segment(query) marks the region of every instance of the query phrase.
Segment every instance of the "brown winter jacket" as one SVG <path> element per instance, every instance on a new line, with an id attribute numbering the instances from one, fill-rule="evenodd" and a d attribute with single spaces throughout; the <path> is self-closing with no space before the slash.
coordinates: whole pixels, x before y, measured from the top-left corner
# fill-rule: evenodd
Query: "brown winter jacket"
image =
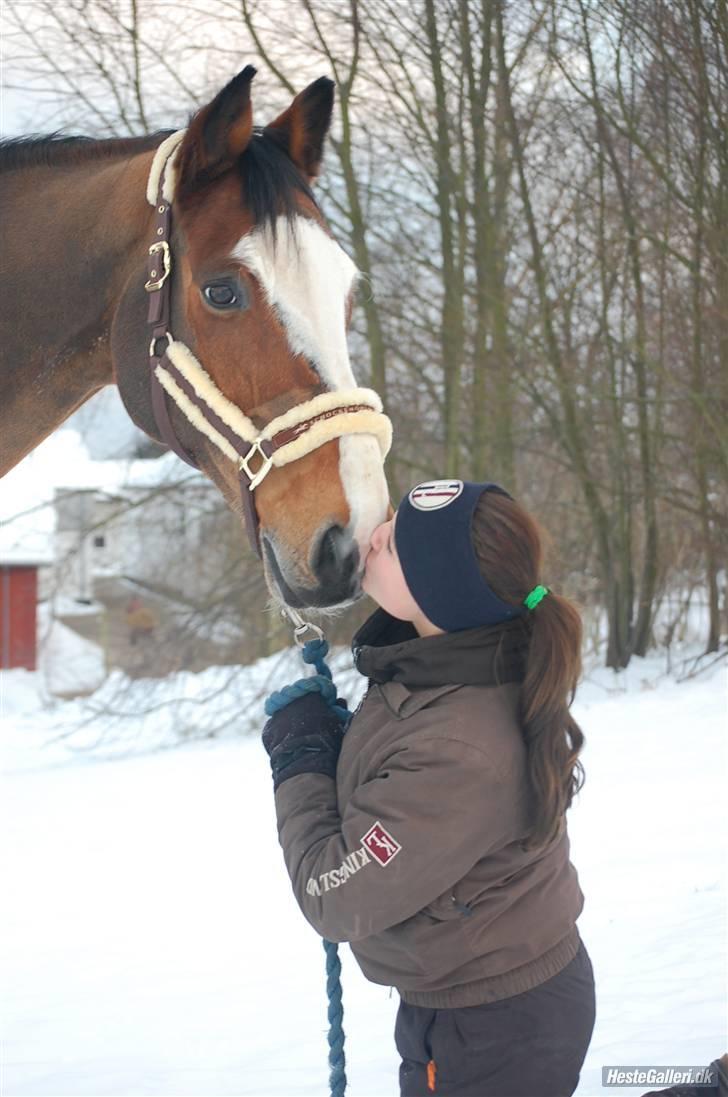
<path id="1" fill-rule="evenodd" d="M 322 774 L 301 774 L 283 782 L 275 793 L 279 836 L 295 895 L 306 918 L 324 938 L 349 944 L 365 976 L 373 982 L 396 987 L 406 1002 L 436 1009 L 475 1005 L 519 994 L 558 973 L 575 955 L 580 941 L 575 923 L 584 905 L 565 830 L 544 849 L 523 851 L 529 795 L 525 769 L 525 747 L 517 719 L 517 704 L 528 639 L 523 621 L 420 638 L 412 627 L 379 609 L 362 626 L 352 643 L 356 668 L 369 679 L 369 688 L 344 738 L 335 781 Z"/>

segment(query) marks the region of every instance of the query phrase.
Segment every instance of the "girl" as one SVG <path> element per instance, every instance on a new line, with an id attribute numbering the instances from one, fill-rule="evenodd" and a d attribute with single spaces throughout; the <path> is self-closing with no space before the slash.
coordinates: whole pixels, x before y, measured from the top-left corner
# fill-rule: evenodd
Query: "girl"
<path id="1" fill-rule="evenodd" d="M 380 605 L 352 640 L 355 665 L 370 685 L 347 730 L 319 692 L 306 695 L 275 714 L 263 731 L 274 778 L 279 837 L 297 900 L 306 918 L 327 940 L 347 942 L 367 979 L 397 988 L 400 998 L 395 1030 L 402 1097 L 566 1097 L 575 1091 L 594 1025 L 595 997 L 591 963 L 576 926 L 584 901 L 569 853 L 565 814 L 584 777 L 578 758 L 584 739 L 569 710 L 580 670 L 581 622 L 569 602 L 541 585 L 541 543 L 535 521 L 497 484 L 443 480 L 420 484 L 404 497 L 396 514 L 373 532 L 362 586 Z"/>

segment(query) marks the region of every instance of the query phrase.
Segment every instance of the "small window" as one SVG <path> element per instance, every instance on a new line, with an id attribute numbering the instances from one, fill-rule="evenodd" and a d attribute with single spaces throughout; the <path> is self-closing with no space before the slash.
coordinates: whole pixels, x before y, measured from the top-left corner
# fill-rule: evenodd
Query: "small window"
<path id="1" fill-rule="evenodd" d="M 95 535 L 93 539 L 93 544 L 95 548 L 101 548 L 105 547 L 105 535 Z"/>

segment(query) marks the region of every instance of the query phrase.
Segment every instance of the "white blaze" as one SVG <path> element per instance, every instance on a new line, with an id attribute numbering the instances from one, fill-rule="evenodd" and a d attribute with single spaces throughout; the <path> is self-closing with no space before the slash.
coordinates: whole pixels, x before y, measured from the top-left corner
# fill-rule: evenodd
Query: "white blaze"
<path id="1" fill-rule="evenodd" d="M 354 263 L 338 244 L 312 219 L 296 217 L 293 230 L 284 216 L 277 220 L 275 242 L 270 228 L 257 229 L 241 238 L 233 250 L 232 257 L 242 263 L 258 281 L 284 327 L 292 352 L 307 357 L 328 389 L 334 391 L 357 387 L 350 363 L 346 334 L 346 302 L 359 274 Z M 386 517 L 388 494 L 378 442 L 371 435 L 351 435 L 340 437 L 340 479 L 351 513 L 350 532 L 359 545 L 362 565 L 368 548 L 370 534 Z"/>
<path id="2" fill-rule="evenodd" d="M 275 246 L 271 228 L 257 229 L 242 237 L 233 250 L 232 256 L 246 266 L 259 282 L 285 328 L 292 351 L 309 359 L 328 388 L 332 390 L 354 387 L 355 383 L 350 364 L 346 336 L 345 313 L 347 298 L 358 276 L 356 265 L 343 250 L 315 221 L 297 216 L 293 231 L 284 216 L 277 220 Z"/>
<path id="3" fill-rule="evenodd" d="M 386 519 L 389 500 L 389 494 L 382 467 L 381 453 L 377 440 L 370 435 L 344 435 L 339 439 L 340 455 L 340 478 L 351 513 L 350 531 L 360 549 L 360 568 L 362 568 L 369 548 L 371 535 L 376 527 Z"/>

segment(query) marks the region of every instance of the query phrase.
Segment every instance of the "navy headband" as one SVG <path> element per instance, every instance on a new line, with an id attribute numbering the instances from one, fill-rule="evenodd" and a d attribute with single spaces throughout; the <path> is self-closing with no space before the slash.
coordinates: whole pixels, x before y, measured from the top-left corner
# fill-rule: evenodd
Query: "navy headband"
<path id="1" fill-rule="evenodd" d="M 525 611 L 522 606 L 508 604 L 497 597 L 483 577 L 471 539 L 472 515 L 483 492 L 490 491 L 512 498 L 498 484 L 466 482 L 454 479 L 431 481 L 419 484 L 404 496 L 395 516 L 394 533 L 397 553 L 408 588 L 420 609 L 437 627 L 449 632 L 496 624 L 522 615 Z"/>

